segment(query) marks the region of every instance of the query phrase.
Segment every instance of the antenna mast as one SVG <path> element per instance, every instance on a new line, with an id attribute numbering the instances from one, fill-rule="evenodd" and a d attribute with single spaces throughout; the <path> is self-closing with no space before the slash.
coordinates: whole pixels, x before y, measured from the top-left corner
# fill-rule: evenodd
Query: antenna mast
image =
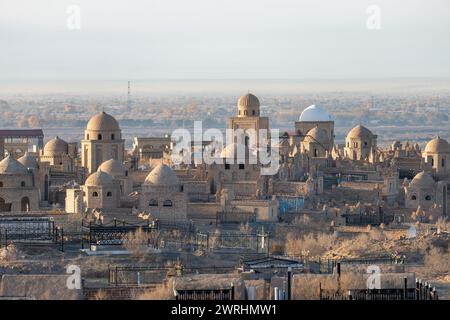
<path id="1" fill-rule="evenodd" d="M 127 109 L 130 110 L 131 108 L 131 85 L 129 80 L 128 82 L 128 86 L 127 101 Z"/>

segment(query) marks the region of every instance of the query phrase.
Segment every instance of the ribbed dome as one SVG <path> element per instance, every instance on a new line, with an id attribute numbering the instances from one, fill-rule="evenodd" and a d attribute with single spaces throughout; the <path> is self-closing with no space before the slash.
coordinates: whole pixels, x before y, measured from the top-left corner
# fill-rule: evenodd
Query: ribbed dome
<path id="1" fill-rule="evenodd" d="M 101 112 L 90 119 L 87 125 L 87 130 L 92 131 L 116 131 L 120 130 L 120 128 L 116 119 L 112 116 L 104 112 Z"/>
<path id="2" fill-rule="evenodd" d="M 26 168 L 31 169 L 36 169 L 38 164 L 37 162 L 37 158 L 33 155 L 32 155 L 27 152 L 26 151 L 25 155 L 19 158 L 18 161 L 19 162 Z"/>
<path id="3" fill-rule="evenodd" d="M 300 123 L 301 122 L 324 122 L 333 121 L 331 117 L 327 111 L 320 106 L 314 105 L 312 105 L 304 109 L 299 118 Z"/>
<path id="4" fill-rule="evenodd" d="M 413 179 L 410 184 L 410 186 L 413 186 L 419 188 L 429 188 L 434 187 L 435 182 L 431 175 L 423 171 L 419 173 L 413 178 Z"/>
<path id="5" fill-rule="evenodd" d="M 180 183 L 178 178 L 175 173 L 171 168 L 164 164 L 160 164 L 154 168 L 148 175 L 145 180 L 144 184 L 150 185 L 165 186 L 178 186 Z"/>
<path id="6" fill-rule="evenodd" d="M 238 101 L 238 106 L 239 116 L 259 116 L 260 103 L 258 98 L 254 95 L 250 93 L 240 97 Z"/>
<path id="7" fill-rule="evenodd" d="M 0 174 L 27 174 L 28 172 L 25 166 L 23 165 L 13 157 L 9 155 L 1 161 L 0 162 Z"/>
<path id="8" fill-rule="evenodd" d="M 361 125 L 359 125 L 351 129 L 347 135 L 347 138 L 358 138 L 360 139 L 365 138 L 369 138 L 369 139 L 373 137 L 373 133 L 368 129 L 365 127 Z"/>
<path id="9" fill-rule="evenodd" d="M 426 148 L 425 146 L 424 152 L 429 153 L 450 153 L 450 145 L 446 140 L 441 138 L 438 136 L 427 143 Z"/>
<path id="10" fill-rule="evenodd" d="M 101 171 L 98 171 L 93 173 L 86 179 L 85 184 L 87 186 L 108 186 L 113 184 L 113 177 L 109 174 L 105 172 Z"/>
<path id="11" fill-rule="evenodd" d="M 309 130 L 305 139 L 305 141 L 312 143 L 317 143 L 325 144 L 329 143 L 329 138 L 326 131 L 323 129 L 316 127 L 315 127 L 310 130 Z"/>
<path id="12" fill-rule="evenodd" d="M 48 141 L 44 147 L 44 155 L 47 156 L 55 156 L 64 154 L 68 154 L 68 144 L 57 136 L 56 137 Z"/>
<path id="13" fill-rule="evenodd" d="M 99 166 L 98 171 L 102 171 L 114 176 L 124 176 L 127 170 L 125 166 L 119 161 L 114 159 L 111 159 L 104 162 Z"/>

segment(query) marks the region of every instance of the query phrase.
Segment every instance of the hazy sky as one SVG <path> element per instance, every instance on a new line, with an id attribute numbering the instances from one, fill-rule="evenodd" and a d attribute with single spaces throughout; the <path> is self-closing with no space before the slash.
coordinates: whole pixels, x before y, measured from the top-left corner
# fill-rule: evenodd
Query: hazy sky
<path id="1" fill-rule="evenodd" d="M 166 79 L 315 79 L 407 77 L 450 77 L 450 0 L 341 0 L 94 0 L 0 0 L 0 80 L 44 80 L 71 79 L 75 80 Z M 366 25 L 369 15 L 366 11 L 370 5 L 378 5 L 381 10 L 381 30 L 369 30 Z M 68 17 L 67 8 L 71 5 L 78 5 L 81 11 L 80 30 L 70 30 L 67 26 Z"/>

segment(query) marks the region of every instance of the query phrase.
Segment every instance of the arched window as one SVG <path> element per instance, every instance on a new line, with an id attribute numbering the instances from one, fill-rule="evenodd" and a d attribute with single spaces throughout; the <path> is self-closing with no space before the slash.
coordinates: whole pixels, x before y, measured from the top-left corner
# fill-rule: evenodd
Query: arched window
<path id="1" fill-rule="evenodd" d="M 172 201 L 170 200 L 166 200 L 163 202 L 163 206 L 166 207 L 172 207 Z"/>
<path id="2" fill-rule="evenodd" d="M 111 134 L 111 140 L 114 140 L 115 139 L 115 135 L 113 134 Z"/>
<path id="3" fill-rule="evenodd" d="M 253 110 L 252 113 L 253 116 L 255 116 L 255 110 Z"/>
<path id="4" fill-rule="evenodd" d="M 102 135 L 100 134 L 98 134 L 98 140 L 102 140 Z"/>
<path id="5" fill-rule="evenodd" d="M 441 159 L 441 166 L 444 167 L 445 167 L 445 159 L 443 159 L 445 158 Z"/>
<path id="6" fill-rule="evenodd" d="M 184 190 L 184 185 L 181 185 L 180 188 L 180 192 L 183 192 Z"/>
<path id="7" fill-rule="evenodd" d="M 153 207 L 157 207 L 158 205 L 158 201 L 154 199 L 151 199 L 149 203 L 149 206 Z"/>
<path id="8" fill-rule="evenodd" d="M 314 157 L 318 157 L 318 153 L 317 149 L 314 149 Z"/>
<path id="9" fill-rule="evenodd" d="M 411 200 L 415 200 L 418 198 L 414 195 L 412 195 L 411 198 Z"/>
<path id="10" fill-rule="evenodd" d="M 86 140 L 89 140 L 89 134 L 86 135 Z"/>
<path id="11" fill-rule="evenodd" d="M 112 192 L 110 191 L 107 192 L 107 197 L 112 197 Z"/>
<path id="12" fill-rule="evenodd" d="M 26 183 L 25 185 L 25 181 L 21 181 L 21 187 L 25 187 Z"/>
<path id="13" fill-rule="evenodd" d="M 92 195 L 94 197 L 98 197 L 98 193 L 97 192 L 93 192 Z"/>
<path id="14" fill-rule="evenodd" d="M 247 111 L 245 109 L 244 114 L 246 117 L 247 115 Z"/>
<path id="15" fill-rule="evenodd" d="M 426 195 L 425 198 L 425 200 L 430 201 L 431 200 L 431 196 L 430 195 Z"/>
<path id="16" fill-rule="evenodd" d="M 431 166 L 434 166 L 434 160 L 435 159 L 431 158 Z"/>
<path id="17" fill-rule="evenodd" d="M 23 197 L 21 201 L 21 210 L 22 212 L 26 212 L 30 211 L 30 201 L 28 197 Z"/>

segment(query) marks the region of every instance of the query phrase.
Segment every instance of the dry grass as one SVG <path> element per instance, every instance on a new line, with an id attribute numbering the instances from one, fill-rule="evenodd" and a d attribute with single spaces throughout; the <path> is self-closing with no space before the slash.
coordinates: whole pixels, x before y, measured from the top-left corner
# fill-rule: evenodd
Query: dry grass
<path id="1" fill-rule="evenodd" d="M 126 237 L 124 240 L 124 246 L 127 251 L 132 255 L 136 257 L 141 257 L 147 253 L 148 249 L 148 244 L 150 240 L 148 233 L 144 232 L 142 228 L 138 228 L 135 232 L 130 232 Z"/>
<path id="2" fill-rule="evenodd" d="M 162 285 L 157 285 L 154 289 L 150 289 L 140 294 L 135 298 L 138 300 L 173 300 L 174 298 L 173 288 L 171 284 L 167 285 L 168 284 L 160 284 Z"/>
<path id="3" fill-rule="evenodd" d="M 334 235 L 321 233 L 316 235 L 312 234 L 308 234 L 300 237 L 293 234 L 289 233 L 286 238 L 285 254 L 292 256 L 296 256 L 300 255 L 310 257 L 318 257 L 322 255 L 327 251 L 332 249 L 332 248 L 336 243 L 336 238 Z"/>
<path id="4" fill-rule="evenodd" d="M 425 272 L 433 276 L 448 276 L 450 273 L 450 251 L 441 249 L 442 248 L 433 247 L 425 256 L 424 262 L 425 264 Z"/>

